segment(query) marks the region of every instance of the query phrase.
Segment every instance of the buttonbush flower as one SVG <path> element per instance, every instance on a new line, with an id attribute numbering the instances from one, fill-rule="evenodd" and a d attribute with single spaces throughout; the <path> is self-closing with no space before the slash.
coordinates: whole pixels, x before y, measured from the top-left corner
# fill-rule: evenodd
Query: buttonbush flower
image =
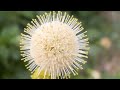
<path id="1" fill-rule="evenodd" d="M 31 23 L 28 23 L 26 27 L 25 29 L 24 27 L 24 33 L 21 33 L 20 48 L 22 59 L 20 59 L 27 63 L 26 65 L 27 69 L 31 71 L 31 77 L 34 79 L 47 79 L 45 78 L 54 79 L 59 79 L 70 78 L 71 74 L 76 75 L 78 75 L 78 69 L 83 69 L 82 64 L 84 64 L 87 62 L 83 59 L 88 58 L 89 42 L 86 34 L 87 31 L 83 31 L 84 27 L 83 29 L 81 22 L 78 22 L 78 19 L 74 18 L 74 17 L 69 15 L 65 12 L 66 13 L 59 12 L 61 11 L 55 12 L 54 11 L 52 12 L 46 13 L 42 15 L 36 16 L 37 17 L 36 19 L 32 19 Z"/>

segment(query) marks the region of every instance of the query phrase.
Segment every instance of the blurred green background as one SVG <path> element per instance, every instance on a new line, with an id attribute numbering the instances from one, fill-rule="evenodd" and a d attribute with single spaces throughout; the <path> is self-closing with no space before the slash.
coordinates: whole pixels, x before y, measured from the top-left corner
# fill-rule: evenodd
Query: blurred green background
<path id="1" fill-rule="evenodd" d="M 116 11 L 65 11 L 71 15 L 73 15 L 81 21 L 82 21 L 83 26 L 88 32 L 87 34 L 89 38 L 90 46 L 89 57 L 87 61 L 88 61 L 83 67 L 84 69 L 79 71 L 79 75 L 77 76 L 72 76 L 71 79 L 116 79 L 120 78 L 120 12 Z M 19 49 L 19 45 L 20 33 L 23 32 L 23 29 L 26 25 L 28 23 L 32 20 L 30 19 L 36 18 L 36 15 L 42 14 L 46 11 L 0 11 L 0 79 L 29 79 L 30 77 L 30 72 L 26 69 L 24 65 L 26 65 L 19 59 L 21 58 Z"/>

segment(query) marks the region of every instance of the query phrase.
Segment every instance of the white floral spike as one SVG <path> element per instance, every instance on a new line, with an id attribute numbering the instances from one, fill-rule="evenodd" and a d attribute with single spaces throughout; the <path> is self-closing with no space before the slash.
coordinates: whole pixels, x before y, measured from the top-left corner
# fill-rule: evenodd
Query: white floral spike
<path id="1" fill-rule="evenodd" d="M 31 23 L 28 23 L 26 27 L 25 29 L 24 27 L 24 33 L 21 33 L 20 48 L 22 59 L 20 59 L 27 63 L 28 64 L 24 66 L 26 66 L 29 71 L 30 69 L 32 76 L 30 76 L 34 79 L 44 79 L 48 78 L 55 79 L 65 79 L 70 78 L 70 76 L 71 74 L 76 75 L 78 75 L 77 69 L 83 69 L 81 65 L 86 63 L 86 61 L 82 59 L 84 58 L 88 58 L 89 42 L 86 34 L 87 31 L 81 32 L 84 28 L 82 26 L 81 22 L 78 22 L 78 19 L 74 18 L 73 14 L 72 16 L 71 16 L 66 13 L 67 12 L 63 13 L 59 11 L 57 12 L 53 11 L 53 12 L 46 13 L 42 15 L 36 15 L 37 19 L 32 19 Z"/>

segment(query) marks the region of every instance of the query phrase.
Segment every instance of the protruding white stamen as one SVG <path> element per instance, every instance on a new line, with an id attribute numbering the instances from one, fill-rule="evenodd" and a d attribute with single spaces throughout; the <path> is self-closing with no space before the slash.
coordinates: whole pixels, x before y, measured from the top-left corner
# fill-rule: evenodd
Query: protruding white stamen
<path id="1" fill-rule="evenodd" d="M 32 19 L 31 23 L 28 23 L 26 27 L 24 30 L 25 34 L 21 34 L 20 47 L 22 59 L 24 62 L 28 62 L 27 66 L 26 64 L 25 66 L 30 70 L 32 74 L 36 73 L 35 75 L 36 78 L 47 78 L 48 76 L 53 79 L 60 78 L 70 78 L 70 74 L 76 75 L 78 74 L 77 71 L 79 69 L 83 69 L 81 64 L 85 64 L 87 62 L 81 58 L 88 58 L 88 49 L 89 51 L 88 42 L 89 44 L 88 39 L 86 34 L 86 30 L 85 32 L 80 32 L 84 29 L 82 26 L 81 22 L 78 22 L 78 19 L 74 18 L 75 17 L 68 15 L 65 11 L 64 15 L 62 12 L 58 11 L 58 13 L 57 13 L 53 11 L 53 12 L 43 14 L 42 16 L 40 15 L 38 16 L 37 14 L 37 19 Z M 41 77 L 41 73 L 45 74 Z"/>

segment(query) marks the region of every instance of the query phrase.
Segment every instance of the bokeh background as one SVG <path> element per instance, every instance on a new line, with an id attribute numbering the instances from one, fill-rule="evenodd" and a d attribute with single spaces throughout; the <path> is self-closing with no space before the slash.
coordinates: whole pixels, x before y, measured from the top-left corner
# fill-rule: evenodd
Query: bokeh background
<path id="1" fill-rule="evenodd" d="M 82 21 L 83 27 L 88 31 L 87 34 L 89 38 L 90 46 L 89 56 L 87 64 L 83 65 L 84 69 L 79 71 L 79 75 L 77 76 L 72 76 L 71 79 L 119 79 L 120 77 L 120 12 L 118 11 L 65 11 L 71 15 L 73 15 L 81 21 Z M 30 72 L 24 67 L 25 63 L 24 63 L 19 59 L 21 58 L 20 54 L 19 45 L 20 33 L 23 32 L 23 29 L 26 25 L 28 23 L 32 20 L 30 19 L 36 18 L 36 15 L 42 14 L 46 11 L 0 11 L 0 79 L 30 79 Z"/>

